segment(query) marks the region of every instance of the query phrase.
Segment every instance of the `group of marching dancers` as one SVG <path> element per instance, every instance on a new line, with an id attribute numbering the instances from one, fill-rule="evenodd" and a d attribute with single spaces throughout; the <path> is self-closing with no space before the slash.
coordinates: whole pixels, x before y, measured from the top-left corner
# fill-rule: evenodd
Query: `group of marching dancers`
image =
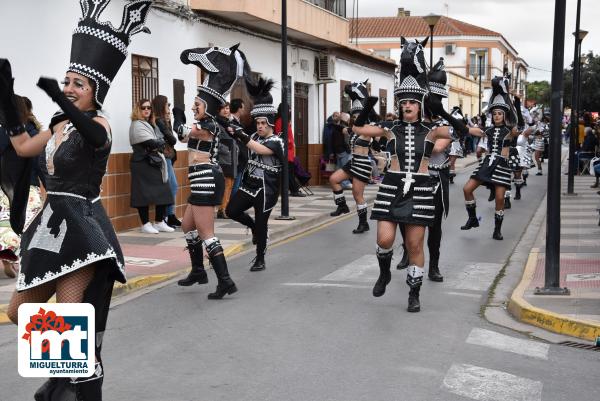
<path id="1" fill-rule="evenodd" d="M 51 378 L 36 392 L 35 400 L 59 399 L 100 400 L 104 372 L 101 357 L 102 337 L 106 324 L 114 281 L 125 282 L 123 253 L 99 197 L 113 140 L 110 126 L 101 111 L 111 83 L 126 58 L 131 36 L 149 30 L 144 26 L 152 0 L 133 0 L 125 4 L 122 26 L 117 29 L 98 19 L 110 0 L 81 0 L 83 15 L 73 33 L 70 63 L 61 89 L 55 79 L 41 78 L 37 84 L 60 108 L 46 130 L 33 137 L 26 132 L 15 100 L 10 62 L 0 59 L 0 127 L 10 138 L 10 145 L 2 160 L 11 160 L 11 170 L 2 176 L 2 188 L 9 189 L 11 225 L 21 236 L 21 263 L 16 288 L 6 313 L 16 324 L 19 304 L 30 302 L 45 302 L 55 293 L 58 302 L 88 302 L 96 307 L 96 368 L 92 377 Z M 370 149 L 376 144 L 388 154 L 387 168 L 369 217 L 377 222 L 377 257 L 381 273 L 372 291 L 375 298 L 383 295 L 389 282 L 394 241 L 399 230 L 403 238 L 404 255 L 397 268 L 407 269 L 406 281 L 409 287 L 408 312 L 420 311 L 420 291 L 424 275 L 424 235 L 428 228 L 429 280 L 444 281 L 439 269 L 442 220 L 449 208 L 450 156 L 456 156 L 462 139 L 467 133 L 485 139 L 487 153 L 463 189 L 468 217 L 464 231 L 479 226 L 473 192 L 480 184 L 489 187 L 496 202 L 494 239 L 501 240 L 506 194 L 514 180 L 518 200 L 532 162 L 530 138 L 545 134 L 540 126 L 526 127 L 518 98 L 510 99 L 508 77 L 493 78 L 493 91 L 488 110 L 493 121 L 487 129 L 468 128 L 457 113 L 447 113 L 441 102 L 448 95 L 442 58 L 428 73 L 423 53 L 424 43 L 403 40 L 400 85 L 393 91 L 401 117 L 394 121 L 379 121 L 372 109 L 378 99 L 370 97 L 364 82 L 351 84 L 345 90 L 353 101 L 351 135 L 352 160 L 330 177 L 336 209 L 332 216 L 349 212 L 340 182 L 346 179 L 353 179 L 352 195 L 356 201 L 359 223 L 356 235 L 369 230 L 364 188 L 371 176 Z M 274 130 L 276 109 L 271 94 L 273 80 L 254 79 L 245 54 L 237 46 L 184 49 L 179 60 L 199 67 L 206 76 L 195 97 L 192 109 L 194 121 L 187 125 L 185 111 L 175 108 L 173 129 L 188 148 L 188 174 L 191 190 L 182 225 L 192 264 L 191 272 L 178 285 L 204 284 L 209 281 L 204 265 L 204 249 L 217 277 L 217 288 L 207 298 L 219 299 L 238 290 L 231 277 L 220 240 L 214 233 L 214 206 L 221 204 L 225 180 L 218 164 L 219 133 L 226 132 L 249 149 L 249 159 L 238 191 L 229 202 L 226 214 L 250 229 L 257 249 L 251 271 L 265 270 L 268 217 L 277 202 L 284 155 L 284 143 Z M 237 79 L 243 78 L 254 103 L 251 115 L 255 124 L 249 132 L 235 120 L 222 120 L 217 114 Z M 24 229 L 32 157 L 39 155 L 47 196 L 42 211 Z M 533 140 L 533 151 L 540 152 L 540 141 Z M 254 217 L 245 212 L 253 207 Z"/>
<path id="2" fill-rule="evenodd" d="M 341 183 L 345 179 L 353 179 L 352 194 L 356 202 L 359 223 L 352 233 L 359 234 L 369 230 L 364 189 L 371 176 L 369 154 L 375 138 L 379 138 L 378 148 L 384 148 L 388 159 L 387 168 L 372 208 L 371 219 L 377 221 L 377 257 L 381 273 L 372 291 L 375 297 L 382 296 L 391 278 L 390 272 L 394 241 L 398 227 L 403 239 L 403 255 L 396 269 L 407 269 L 406 281 L 409 287 L 408 312 L 420 312 L 419 294 L 424 274 L 424 232 L 428 229 L 429 268 L 428 279 L 437 282 L 444 281 L 439 266 L 443 216 L 447 216 L 449 208 L 449 187 L 455 175 L 452 162 L 458 157 L 464 157 L 463 139 L 466 134 L 480 138 L 479 146 L 486 154 L 471 175 L 463 189 L 468 220 L 461 230 L 468 230 L 479 227 L 474 191 L 483 184 L 490 190 L 489 201 L 495 201 L 493 240 L 503 240 L 502 227 L 505 210 L 511 208 L 511 186 L 515 185 L 515 200 L 522 199 L 522 188 L 527 185 L 528 170 L 537 165 L 537 175 L 542 175 L 541 162 L 548 131 L 547 119 L 532 115 L 522 106 L 519 97 L 509 95 L 510 74 L 492 79 L 492 92 L 488 106 L 490 124 L 485 127 L 466 127 L 461 110 L 456 106 L 449 114 L 442 106 L 442 99 L 448 97 L 446 85 L 447 80 L 442 57 L 428 72 L 423 55 L 423 47 L 426 42 L 408 42 L 402 39 L 403 49 L 400 70 L 400 86 L 393 90 L 400 117 L 397 121 L 379 121 L 372 108 L 377 99 L 369 97 L 364 84 L 359 82 L 348 85 L 345 90 L 352 101 L 351 123 L 348 129 L 352 154 L 350 161 L 330 177 L 336 209 L 331 215 L 335 216 L 349 212 Z"/>

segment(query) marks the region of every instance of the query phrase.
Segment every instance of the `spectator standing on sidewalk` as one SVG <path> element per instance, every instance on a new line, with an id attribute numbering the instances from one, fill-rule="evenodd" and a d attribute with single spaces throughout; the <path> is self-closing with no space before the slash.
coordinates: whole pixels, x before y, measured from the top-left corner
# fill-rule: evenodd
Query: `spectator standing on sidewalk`
<path id="1" fill-rule="evenodd" d="M 176 200 L 178 188 L 178 184 L 174 168 L 174 164 L 177 159 L 177 154 L 175 148 L 177 140 L 172 130 L 170 105 L 166 96 L 158 95 L 152 100 L 152 111 L 155 117 L 155 121 L 156 125 L 164 137 L 165 145 L 163 153 L 167 161 L 168 176 L 168 180 L 171 191 L 173 197 L 174 203 L 167 206 L 166 215 L 166 223 L 172 227 L 181 227 L 181 222 L 176 216 L 176 211 L 175 207 L 177 202 Z"/>
<path id="2" fill-rule="evenodd" d="M 339 124 L 334 124 L 332 127 L 332 148 L 336 158 L 336 167 L 339 171 L 350 159 L 349 133 L 348 129 L 350 121 L 350 114 L 342 112 L 340 115 L 340 119 Z M 343 189 L 351 189 L 352 187 L 350 180 L 343 180 L 341 183 Z"/>
<path id="3" fill-rule="evenodd" d="M 238 150 L 237 169 L 231 195 L 232 196 L 236 193 L 241 183 L 242 175 L 248 159 L 248 150 L 245 145 L 237 141 L 235 144 Z M 231 120 L 234 124 L 244 127 L 242 119 L 246 112 L 246 106 L 243 100 L 239 98 L 236 98 L 231 100 L 230 104 Z"/>
<path id="4" fill-rule="evenodd" d="M 147 99 L 141 99 L 135 104 L 131 117 L 132 121 L 129 132 L 129 138 L 133 151 L 130 161 L 131 177 L 131 194 L 130 205 L 138 210 L 142 225 L 141 229 L 142 233 L 155 234 L 162 232 L 174 232 L 173 228 L 164 221 L 167 205 L 172 204 L 174 201 L 168 181 L 168 163 L 163 153 L 165 142 L 159 129 L 155 124 L 155 120 L 152 110 L 151 102 Z M 155 205 L 155 224 L 150 223 L 149 210 L 149 205 Z"/>
<path id="5" fill-rule="evenodd" d="M 324 125 L 323 130 L 323 134 L 324 154 L 330 159 L 334 158 L 333 144 L 332 140 L 333 132 L 333 125 L 338 124 L 340 117 L 340 113 L 335 110 L 332 115 L 328 117 Z"/>
<path id="6" fill-rule="evenodd" d="M 288 105 L 288 175 L 290 196 L 295 197 L 305 197 L 305 195 L 300 192 L 300 187 L 296 179 L 295 172 L 295 166 L 294 162 L 295 158 L 295 145 L 294 136 L 291 125 L 291 109 Z M 283 133 L 282 119 L 283 107 L 283 103 L 280 103 L 278 107 L 276 116 L 275 117 L 275 125 L 274 130 L 275 134 L 281 137 Z"/>

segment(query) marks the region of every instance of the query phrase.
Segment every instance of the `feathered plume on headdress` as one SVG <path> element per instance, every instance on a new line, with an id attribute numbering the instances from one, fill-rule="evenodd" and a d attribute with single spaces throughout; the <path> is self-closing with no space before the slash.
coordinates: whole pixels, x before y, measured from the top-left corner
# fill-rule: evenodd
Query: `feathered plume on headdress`
<path id="1" fill-rule="evenodd" d="M 253 100 L 254 106 L 250 114 L 254 119 L 263 117 L 268 120 L 269 125 L 274 126 L 274 118 L 277 111 L 273 104 L 273 99 L 270 92 L 274 86 L 275 82 L 271 79 L 265 79 L 261 77 L 256 84 L 247 81 L 246 83 L 248 92 Z"/>

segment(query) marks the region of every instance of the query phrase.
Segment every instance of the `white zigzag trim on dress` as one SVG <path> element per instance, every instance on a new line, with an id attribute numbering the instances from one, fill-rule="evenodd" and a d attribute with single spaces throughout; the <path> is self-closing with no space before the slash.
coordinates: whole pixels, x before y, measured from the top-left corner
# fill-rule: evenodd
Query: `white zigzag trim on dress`
<path id="1" fill-rule="evenodd" d="M 113 248 L 109 247 L 104 255 L 100 255 L 93 253 L 89 253 L 85 260 L 77 259 L 70 265 L 62 265 L 60 272 L 48 272 L 41 278 L 36 276 L 29 285 L 25 283 L 25 276 L 23 273 L 19 273 L 18 279 L 16 285 L 16 289 L 20 291 L 35 287 L 53 280 L 59 277 L 99 261 L 107 259 L 114 259 L 119 269 L 124 276 L 125 274 L 124 265 L 119 260 Z"/>

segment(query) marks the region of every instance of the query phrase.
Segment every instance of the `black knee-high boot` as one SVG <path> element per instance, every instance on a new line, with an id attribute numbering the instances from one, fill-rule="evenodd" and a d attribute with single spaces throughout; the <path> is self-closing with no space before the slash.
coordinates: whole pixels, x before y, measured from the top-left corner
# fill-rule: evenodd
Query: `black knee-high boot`
<path id="1" fill-rule="evenodd" d="M 468 230 L 475 227 L 479 227 L 479 222 L 476 213 L 476 205 L 475 201 L 467 201 L 466 204 L 466 209 L 468 213 L 468 219 L 465 225 L 461 226 L 461 230 Z"/>
<path id="2" fill-rule="evenodd" d="M 367 220 L 368 209 L 366 204 L 358 206 L 362 208 L 360 208 L 357 210 L 359 221 L 357 228 L 352 231 L 355 234 L 363 233 L 367 231 L 369 231 L 370 228 L 368 223 Z"/>
<path id="3" fill-rule="evenodd" d="M 380 274 L 378 279 L 375 284 L 372 292 L 374 297 L 379 297 L 385 294 L 386 287 L 391 280 L 391 274 L 390 270 L 393 253 L 393 249 L 383 249 L 377 246 L 377 257 L 379 265 L 380 270 Z"/>
<path id="4" fill-rule="evenodd" d="M 102 401 L 102 393 L 103 371 L 101 363 L 96 363 L 96 370 L 92 376 L 88 378 L 51 378 L 42 385 L 34 395 L 34 401 Z"/>
<path id="5" fill-rule="evenodd" d="M 222 299 L 224 295 L 236 293 L 237 288 L 229 274 L 225 257 L 223 253 L 223 249 L 218 238 L 214 237 L 204 242 L 208 253 L 211 264 L 217 277 L 218 283 L 215 292 L 208 294 L 208 299 Z"/>
<path id="6" fill-rule="evenodd" d="M 504 209 L 510 209 L 511 207 L 511 199 L 510 194 L 511 196 L 511 192 L 510 190 L 505 192 L 504 205 Z"/>
<path id="7" fill-rule="evenodd" d="M 521 198 L 521 192 L 522 184 L 515 184 L 516 192 L 514 200 L 520 200 Z"/>
<path id="8" fill-rule="evenodd" d="M 203 263 L 203 254 L 202 241 L 198 236 L 197 231 L 186 233 L 187 248 L 189 252 L 192 265 L 191 270 L 187 277 L 177 282 L 178 286 L 190 286 L 196 283 L 200 284 L 204 284 L 208 283 L 208 278 Z"/>
<path id="9" fill-rule="evenodd" d="M 501 229 L 503 221 L 504 214 L 503 211 L 496 211 L 495 216 L 495 228 L 493 234 L 493 239 L 498 240 L 503 240 L 503 235 L 502 237 Z"/>
<path id="10" fill-rule="evenodd" d="M 409 257 L 407 249 L 405 245 L 403 244 L 402 243 L 403 253 L 402 258 L 396 267 L 399 270 L 406 269 L 409 265 Z"/>
<path id="11" fill-rule="evenodd" d="M 334 201 L 337 206 L 336 210 L 334 212 L 330 213 L 330 216 L 340 216 L 338 215 L 349 213 L 350 211 L 347 205 L 345 198 L 343 194 L 343 190 L 339 190 L 341 191 L 333 191 L 334 197 Z"/>
<path id="12" fill-rule="evenodd" d="M 424 273 L 424 268 L 414 265 L 409 265 L 407 272 L 407 278 L 406 282 L 410 288 L 409 294 L 407 312 L 420 312 L 420 301 L 419 297 Z"/>

